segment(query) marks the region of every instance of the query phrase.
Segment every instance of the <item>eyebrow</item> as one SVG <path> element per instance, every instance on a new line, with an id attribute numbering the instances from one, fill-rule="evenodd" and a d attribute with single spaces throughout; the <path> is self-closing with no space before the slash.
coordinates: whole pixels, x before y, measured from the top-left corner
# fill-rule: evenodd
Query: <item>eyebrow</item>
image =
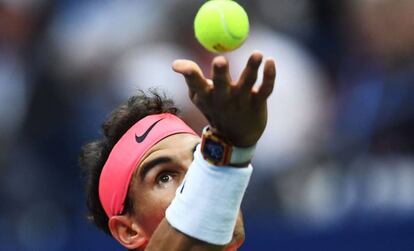
<path id="1" fill-rule="evenodd" d="M 160 164 L 173 162 L 172 158 L 166 156 L 162 156 L 152 160 L 142 165 L 140 173 L 141 180 L 144 180 L 149 171 L 153 169 L 155 167 Z M 198 143 L 193 147 L 192 151 L 193 155 L 199 143 Z"/>
<path id="2" fill-rule="evenodd" d="M 158 165 L 160 164 L 172 162 L 172 158 L 164 156 L 163 157 L 159 157 L 148 162 L 142 165 L 140 173 L 141 180 L 144 180 L 148 172 Z"/>

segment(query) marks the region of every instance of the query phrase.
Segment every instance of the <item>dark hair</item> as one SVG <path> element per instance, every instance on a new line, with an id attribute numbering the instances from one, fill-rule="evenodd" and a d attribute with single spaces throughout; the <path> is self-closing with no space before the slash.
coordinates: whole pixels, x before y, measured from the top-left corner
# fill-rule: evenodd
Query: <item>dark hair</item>
<path id="1" fill-rule="evenodd" d="M 91 142 L 83 146 L 80 157 L 80 165 L 85 176 L 86 182 L 86 192 L 87 206 L 89 211 L 88 215 L 88 219 L 94 223 L 99 228 L 110 235 L 110 231 L 108 225 L 108 218 L 100 202 L 98 190 L 99 184 L 99 178 L 103 167 L 113 147 L 126 131 L 141 119 L 151 114 L 168 113 L 177 114 L 179 109 L 174 106 L 174 102 L 166 97 L 165 94 L 160 94 L 154 90 L 150 90 L 148 94 L 141 90 L 137 95 L 131 97 L 123 104 L 112 111 L 102 126 L 102 135 L 101 139 Z M 131 213 L 133 208 L 133 203 L 128 193 L 125 203 L 125 208 L 123 213 Z"/>

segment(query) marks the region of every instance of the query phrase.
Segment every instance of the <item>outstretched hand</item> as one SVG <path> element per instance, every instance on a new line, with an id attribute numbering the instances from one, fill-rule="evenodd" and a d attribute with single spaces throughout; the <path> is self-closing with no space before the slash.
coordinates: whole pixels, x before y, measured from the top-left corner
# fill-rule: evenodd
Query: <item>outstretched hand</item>
<path id="1" fill-rule="evenodd" d="M 233 82 L 230 76 L 228 61 L 222 56 L 214 57 L 212 64 L 212 79 L 209 79 L 204 76 L 200 68 L 195 62 L 188 60 L 176 60 L 173 64 L 173 70 L 183 75 L 189 88 L 189 96 L 192 101 L 204 115 L 212 126 L 230 143 L 235 146 L 242 147 L 246 147 L 254 145 L 259 139 L 265 129 L 267 120 L 267 108 L 266 101 L 273 89 L 276 74 L 275 63 L 273 59 L 267 59 L 264 66 L 263 81 L 258 89 L 253 88 L 257 79 L 258 69 L 262 61 L 263 55 L 259 52 L 253 52 L 248 61 L 246 66 L 237 82 Z"/>

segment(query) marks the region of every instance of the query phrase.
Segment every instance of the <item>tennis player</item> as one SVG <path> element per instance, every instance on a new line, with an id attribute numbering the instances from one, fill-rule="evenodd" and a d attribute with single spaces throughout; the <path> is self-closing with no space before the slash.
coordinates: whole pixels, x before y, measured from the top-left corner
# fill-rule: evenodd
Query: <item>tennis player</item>
<path id="1" fill-rule="evenodd" d="M 263 81 L 258 88 L 253 87 L 257 79 L 258 70 L 263 58 L 261 52 L 253 52 L 238 81 L 232 82 L 227 61 L 222 55 L 214 58 L 212 65 L 212 80 L 204 77 L 198 65 L 190 60 L 178 60 L 173 63 L 173 70 L 183 75 L 188 86 L 190 99 L 207 118 L 210 124 L 203 130 L 201 138 L 178 117 L 173 101 L 156 93 L 148 94 L 141 92 L 113 111 L 103 125 L 103 138 L 83 146 L 80 162 L 82 167 L 87 173 L 87 201 L 90 219 L 101 229 L 112 236 L 122 245 L 129 250 L 237 250 L 244 242 L 244 230 L 240 207 L 252 170 L 250 162 L 257 142 L 265 129 L 267 118 L 266 100 L 272 92 L 276 73 L 274 60 L 269 59 L 265 61 Z"/>

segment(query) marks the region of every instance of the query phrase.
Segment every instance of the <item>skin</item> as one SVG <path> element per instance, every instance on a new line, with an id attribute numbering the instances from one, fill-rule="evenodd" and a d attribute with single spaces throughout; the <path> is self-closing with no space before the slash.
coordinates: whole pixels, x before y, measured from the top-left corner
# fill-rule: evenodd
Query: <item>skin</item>
<path id="1" fill-rule="evenodd" d="M 177 134 L 166 138 L 155 145 L 149 151 L 144 158 L 141 164 L 135 173 L 134 178 L 130 187 L 134 200 L 134 211 L 137 221 L 141 222 L 147 236 L 151 236 L 161 221 L 164 217 L 164 213 L 174 197 L 176 189 L 182 181 L 193 159 L 193 149 L 200 141 L 199 137 L 189 134 Z M 142 167 L 154 160 L 168 158 L 165 162 L 155 165 L 142 179 Z"/>
<path id="2" fill-rule="evenodd" d="M 176 60 L 173 64 L 173 70 L 183 75 L 189 89 L 189 96 L 192 101 L 208 120 L 211 125 L 227 140 L 234 146 L 243 147 L 247 147 L 255 144 L 259 139 L 265 128 L 267 120 L 267 109 L 266 102 L 273 90 L 276 73 L 275 63 L 273 59 L 266 60 L 264 67 L 264 72 L 263 81 L 258 90 L 253 88 L 257 78 L 257 72 L 263 57 L 261 53 L 256 51 L 250 57 L 238 81 L 233 82 L 229 72 L 229 62 L 222 56 L 214 57 L 212 65 L 211 79 L 206 78 L 203 74 L 199 66 L 194 62 L 189 60 Z"/>
<path id="3" fill-rule="evenodd" d="M 235 250 L 244 242 L 244 232 L 242 216 L 239 214 L 232 241 L 227 246 L 215 246 L 189 237 L 170 226 L 164 217 L 166 209 L 174 197 L 176 189 L 181 182 L 193 159 L 193 149 L 200 141 L 199 137 L 188 134 L 176 134 L 168 137 L 159 142 L 148 151 L 134 174 L 130 187 L 130 192 L 134 200 L 133 214 L 113 216 L 109 221 L 109 227 L 113 236 L 124 246 L 129 249 L 153 251 L 152 250 Z M 245 147 L 255 145 L 265 129 L 267 118 L 266 100 L 272 92 L 276 73 L 274 60 L 270 59 L 265 61 L 263 82 L 257 90 L 253 88 L 257 78 L 257 72 L 262 60 L 262 53 L 254 52 L 250 57 L 246 66 L 238 81 L 234 83 L 230 78 L 228 61 L 220 55 L 213 60 L 212 67 L 211 80 L 205 77 L 196 63 L 188 60 L 178 60 L 173 63 L 173 70 L 183 75 L 188 86 L 190 98 L 219 134 L 234 146 Z M 163 160 L 156 164 L 144 175 L 145 166 L 155 160 Z"/>

